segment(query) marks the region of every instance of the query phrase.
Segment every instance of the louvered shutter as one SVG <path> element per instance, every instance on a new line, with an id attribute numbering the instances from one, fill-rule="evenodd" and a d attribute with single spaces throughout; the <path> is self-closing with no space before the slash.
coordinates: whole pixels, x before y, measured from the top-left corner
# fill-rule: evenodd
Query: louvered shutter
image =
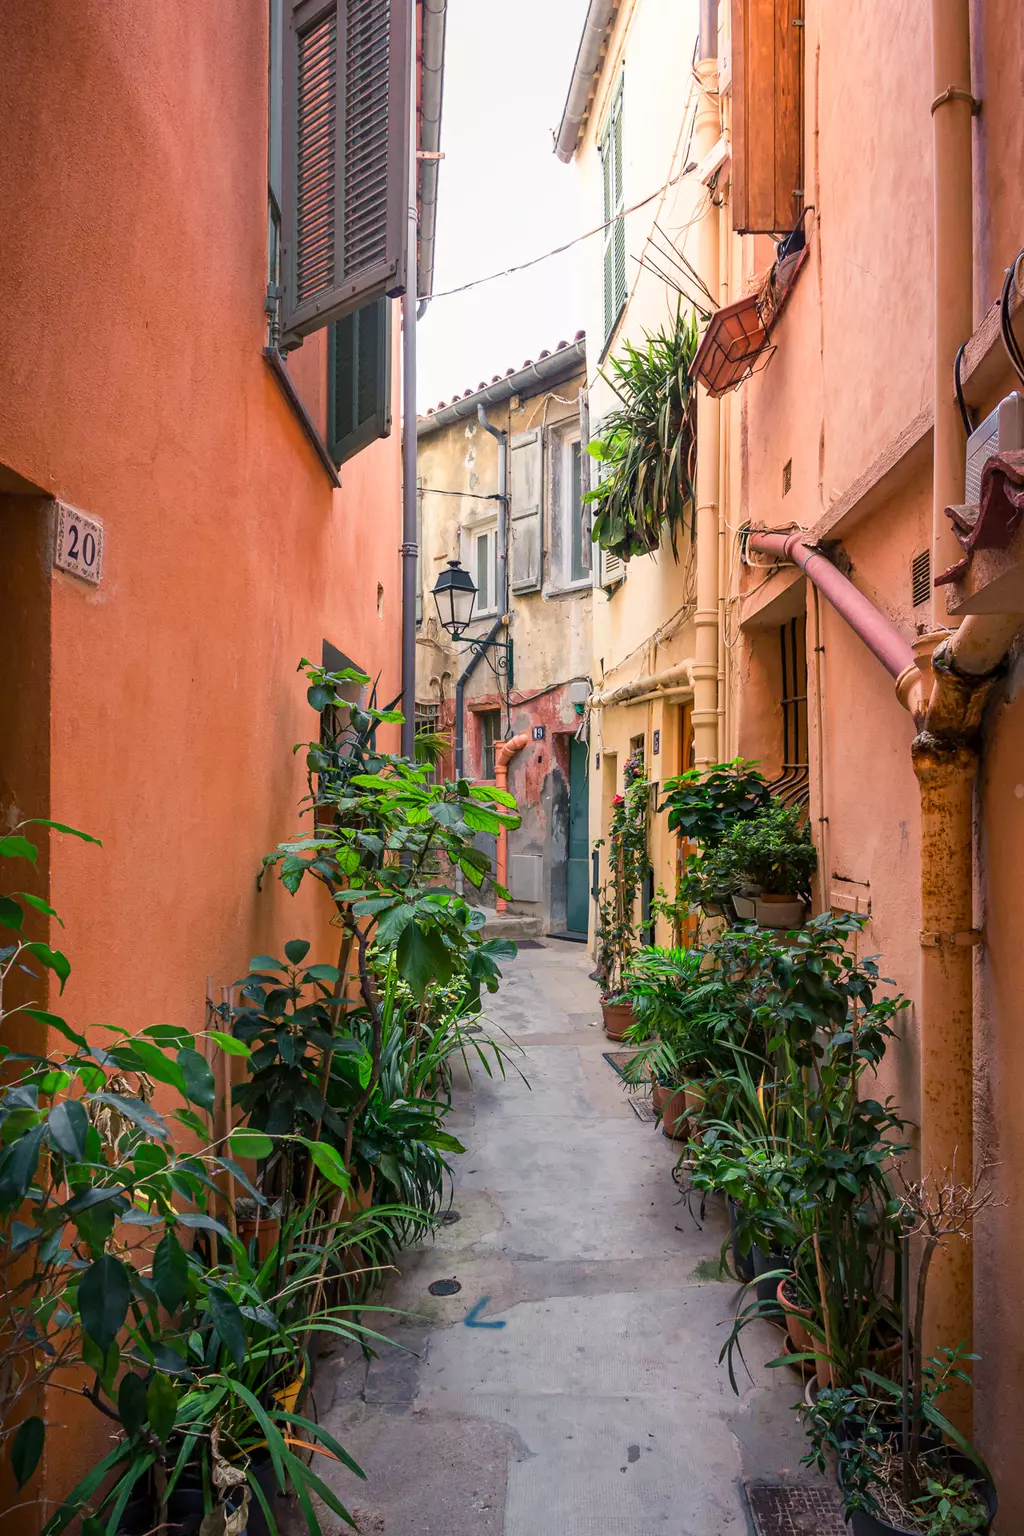
<path id="1" fill-rule="evenodd" d="M 606 341 L 614 328 L 626 296 L 626 238 L 623 166 L 622 101 L 623 88 L 621 80 L 610 108 L 600 147 L 602 166 L 603 212 L 603 260 L 604 336 Z"/>
<path id="2" fill-rule="evenodd" d="M 411 72 L 408 0 L 291 0 L 284 52 L 283 279 L 282 342 L 285 346 L 380 297 L 405 291 L 408 224 Z"/>
<path id="3" fill-rule="evenodd" d="M 339 465 L 375 439 L 388 436 L 391 429 L 391 299 L 381 298 L 330 326 L 328 344 L 328 446 L 334 462 Z"/>
<path id="4" fill-rule="evenodd" d="M 803 209 L 803 99 L 802 0 L 734 0 L 732 11 L 732 193 L 733 227 L 737 232 L 778 234 L 792 230 Z"/>
<path id="5" fill-rule="evenodd" d="M 610 553 L 599 546 L 594 546 L 593 573 L 593 584 L 606 590 L 612 590 L 625 580 L 627 573 L 627 563 L 620 557 Z M 590 476 L 592 485 L 600 484 L 609 472 L 607 464 L 588 455 L 591 467 Z M 605 424 L 603 420 L 594 427 L 593 437 L 601 436 Z"/>
<path id="6" fill-rule="evenodd" d="M 543 441 L 539 428 L 512 437 L 510 446 L 511 456 L 511 526 L 512 548 L 511 585 L 513 592 L 520 593 L 540 590 L 542 583 L 543 552 L 542 533 L 542 457 Z"/>

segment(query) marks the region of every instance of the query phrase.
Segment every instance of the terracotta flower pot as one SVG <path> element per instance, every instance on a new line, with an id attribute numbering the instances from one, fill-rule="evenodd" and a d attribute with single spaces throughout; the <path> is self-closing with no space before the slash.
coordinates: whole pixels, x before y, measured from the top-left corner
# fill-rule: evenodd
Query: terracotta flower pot
<path id="1" fill-rule="evenodd" d="M 602 1001 L 601 1005 L 605 1031 L 608 1038 L 614 1040 L 622 1040 L 626 1032 L 634 1022 L 633 1008 L 631 1002 L 608 1002 Z"/>
<path id="2" fill-rule="evenodd" d="M 672 1139 L 684 1139 L 687 1131 L 687 1111 L 685 1090 L 681 1088 L 668 1088 L 658 1085 L 655 1100 L 655 1107 L 660 1111 L 662 1129 L 665 1135 Z"/>
<path id="3" fill-rule="evenodd" d="M 798 1306 L 789 1300 L 785 1293 L 785 1288 L 789 1281 L 787 1277 L 779 1282 L 777 1289 L 777 1300 L 785 1315 L 787 1330 L 794 1352 L 799 1353 L 813 1352 L 816 1348 L 816 1343 L 807 1329 L 803 1319 L 810 1318 L 811 1314 L 807 1309 Z"/>

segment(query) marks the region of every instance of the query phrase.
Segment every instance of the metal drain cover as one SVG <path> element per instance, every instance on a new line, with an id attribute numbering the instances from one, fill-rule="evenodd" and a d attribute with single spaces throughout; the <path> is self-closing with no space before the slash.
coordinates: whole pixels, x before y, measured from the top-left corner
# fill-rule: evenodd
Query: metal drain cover
<path id="1" fill-rule="evenodd" d="M 841 1502 L 838 1493 L 830 1487 L 803 1487 L 764 1483 L 747 1483 L 744 1488 L 759 1536 L 849 1536 L 843 1519 Z"/>
<path id="2" fill-rule="evenodd" d="M 455 1278 L 437 1280 L 428 1286 L 429 1294 L 436 1296 L 448 1296 L 456 1294 L 462 1289 L 461 1284 Z"/>
<path id="3" fill-rule="evenodd" d="M 450 1226 L 455 1224 L 461 1220 L 461 1213 L 456 1210 L 452 1209 L 445 1212 L 441 1218 L 441 1224 L 445 1226 Z"/>

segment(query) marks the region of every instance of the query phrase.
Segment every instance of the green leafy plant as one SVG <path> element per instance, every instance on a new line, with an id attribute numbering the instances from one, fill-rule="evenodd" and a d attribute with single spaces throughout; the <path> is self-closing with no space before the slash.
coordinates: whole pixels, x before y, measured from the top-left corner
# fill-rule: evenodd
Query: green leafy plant
<path id="1" fill-rule="evenodd" d="M 696 447 L 695 388 L 689 372 L 698 344 L 696 315 L 684 316 L 681 305 L 671 326 L 646 335 L 643 346 L 625 342 L 622 355 L 612 359 L 606 379 L 621 402 L 605 421 L 603 433 L 589 444 L 589 450 L 602 466 L 600 482 L 586 497 L 594 505 L 593 537 L 604 549 L 624 559 L 658 550 L 664 528 L 669 532 L 674 557 L 678 559 L 680 534 L 686 530 L 688 515 L 690 536 L 694 533 L 692 514 Z"/>
<path id="2" fill-rule="evenodd" d="M 718 902 L 738 892 L 768 893 L 809 897 L 811 879 L 817 867 L 817 857 L 801 808 L 772 800 L 754 815 L 737 821 L 727 828 L 717 845 L 695 862 L 694 874 L 701 899 Z"/>
<path id="3" fill-rule="evenodd" d="M 623 769 L 624 793 L 614 798 L 608 840 L 608 878 L 598 894 L 599 922 L 597 934 L 597 967 L 602 979 L 602 995 L 605 1002 L 624 1000 L 623 979 L 627 965 L 638 944 L 637 905 L 643 883 L 651 869 L 648 851 L 648 826 L 650 786 L 646 778 L 642 751 L 627 759 Z M 603 840 L 598 840 L 594 847 L 603 847 Z"/>
<path id="4" fill-rule="evenodd" d="M 668 814 L 668 829 L 708 850 L 718 847 L 726 834 L 737 823 L 758 817 L 771 803 L 770 791 L 755 762 L 738 757 L 728 762 L 713 765 L 705 770 L 691 769 L 664 782 L 661 797 L 661 810 Z"/>

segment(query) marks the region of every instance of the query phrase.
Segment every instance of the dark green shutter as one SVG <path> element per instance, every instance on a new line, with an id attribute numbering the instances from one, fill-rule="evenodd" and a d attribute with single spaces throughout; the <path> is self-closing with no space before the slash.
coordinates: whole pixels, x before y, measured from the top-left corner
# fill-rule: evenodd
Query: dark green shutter
<path id="1" fill-rule="evenodd" d="M 375 439 L 388 436 L 391 429 L 391 301 L 385 298 L 370 304 L 330 326 L 328 352 L 328 445 L 333 461 L 339 466 Z"/>
<path id="2" fill-rule="evenodd" d="M 623 164 L 622 115 L 623 87 L 621 79 L 610 108 L 600 143 L 602 167 L 603 213 L 604 230 L 603 240 L 604 340 L 608 339 L 614 328 L 626 298 L 626 242 Z"/>

